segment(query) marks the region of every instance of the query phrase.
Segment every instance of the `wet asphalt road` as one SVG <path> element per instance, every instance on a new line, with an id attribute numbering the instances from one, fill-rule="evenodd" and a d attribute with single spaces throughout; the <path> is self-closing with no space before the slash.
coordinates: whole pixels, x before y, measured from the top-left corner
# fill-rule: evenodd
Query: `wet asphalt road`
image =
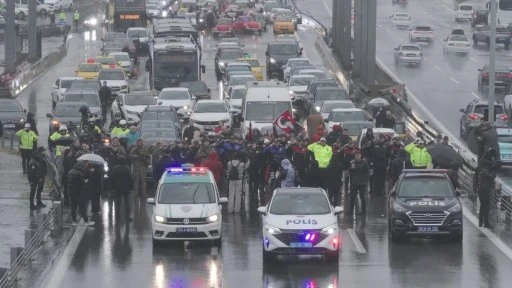
<path id="1" fill-rule="evenodd" d="M 221 249 L 192 245 L 153 249 L 151 239 L 151 228 L 150 219 L 152 206 L 134 200 L 133 213 L 134 222 L 129 224 L 115 221 L 112 204 L 107 201 L 103 203 L 102 214 L 97 217 L 95 228 L 87 228 L 76 252 L 72 254 L 70 266 L 62 272 L 60 286 L 64 288 L 71 287 L 157 287 L 199 287 L 356 287 L 509 287 L 512 280 L 512 261 L 493 245 L 491 241 L 469 222 L 465 223 L 463 245 L 445 244 L 430 240 L 414 240 L 407 244 L 391 245 L 388 241 L 386 214 L 383 197 L 370 201 L 367 218 L 343 219 L 343 240 L 339 267 L 323 264 L 315 259 L 289 259 L 281 264 L 266 269 L 262 269 L 260 220 L 258 215 L 226 215 L 223 219 L 223 241 Z M 75 33 L 70 41 L 70 53 L 63 61 L 36 82 L 19 97 L 23 104 L 38 115 L 38 127 L 45 138 L 48 122 L 43 115 L 51 110 L 50 97 L 52 84 L 57 77 L 71 75 L 77 64 L 83 59 L 97 55 L 101 45 L 99 32 L 95 34 Z M 213 73 L 213 51 L 215 46 L 211 38 L 205 35 L 203 57 L 207 72 L 204 80 L 212 89 L 214 98 L 216 83 Z M 311 29 L 301 26 L 298 33 L 306 54 L 314 64 L 320 65 L 321 61 L 314 49 L 315 34 Z M 248 53 L 256 53 L 260 61 L 264 62 L 264 44 L 273 37 L 269 32 L 260 37 L 243 36 Z M 139 77 L 131 83 L 134 90 L 148 89 L 146 72 L 139 72 Z"/>
<path id="2" fill-rule="evenodd" d="M 469 54 L 465 56 L 450 54 L 443 54 L 442 47 L 442 39 L 449 35 L 453 29 L 463 29 L 468 38 L 472 38 L 473 30 L 468 22 L 456 23 L 454 19 L 454 0 L 435 0 L 431 1 L 409 0 L 408 6 L 392 5 L 391 0 L 377 0 L 377 58 L 414 93 L 419 102 L 409 97 L 409 104 L 427 120 L 434 120 L 423 112 L 427 110 L 451 133 L 450 138 L 459 138 L 459 126 L 461 115 L 458 109 L 465 108 L 469 102 L 479 98 L 488 98 L 487 94 L 479 93 L 477 87 L 478 69 L 489 63 L 489 48 L 483 43 L 473 46 Z M 411 26 L 418 25 L 429 25 L 435 30 L 435 41 L 429 45 L 420 43 L 424 50 L 424 60 L 421 67 L 394 64 L 394 48 L 401 44 L 409 44 L 407 29 L 399 29 L 393 26 L 389 17 L 396 12 L 407 12 L 412 17 Z M 296 0 L 298 7 L 315 18 L 328 28 L 332 28 L 332 0 Z M 505 50 L 502 44 L 498 44 L 496 62 L 508 64 L 512 63 L 512 49 Z M 512 185 L 512 169 L 501 169 L 500 176 L 507 184 Z M 468 1 L 468 3 L 478 3 L 477 7 L 482 8 L 486 1 Z M 497 99 L 502 101 L 504 95 L 497 93 Z M 436 128 L 444 130 L 441 126 Z"/>

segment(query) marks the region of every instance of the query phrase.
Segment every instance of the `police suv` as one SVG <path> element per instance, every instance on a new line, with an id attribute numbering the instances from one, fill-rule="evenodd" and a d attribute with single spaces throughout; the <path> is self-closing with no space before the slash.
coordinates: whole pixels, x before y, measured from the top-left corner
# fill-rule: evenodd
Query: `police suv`
<path id="1" fill-rule="evenodd" d="M 180 168 L 167 168 L 160 180 L 156 193 L 155 198 L 148 198 L 147 203 L 154 205 L 152 220 L 152 229 L 153 245 L 157 245 L 166 241 L 184 241 L 209 240 L 216 246 L 221 246 L 222 203 L 227 203 L 228 199 L 219 197 L 219 192 L 213 174 L 207 168 L 201 167 L 194 167 L 191 165 L 184 165 Z"/>
<path id="2" fill-rule="evenodd" d="M 339 258 L 340 232 L 338 226 L 338 215 L 344 210 L 340 207 L 332 207 L 324 190 L 317 188 L 279 188 L 274 191 L 272 199 L 267 206 L 259 207 L 258 211 L 263 215 L 262 227 L 263 237 L 263 263 L 272 262 L 279 255 L 323 255 L 327 261 L 338 263 Z"/>
<path id="3" fill-rule="evenodd" d="M 463 236 L 463 220 L 462 207 L 458 198 L 461 194 L 455 190 L 450 180 L 446 174 L 446 170 L 425 170 L 405 169 L 390 193 L 388 200 L 388 218 L 389 236 L 393 242 L 399 242 L 403 240 L 407 237 L 430 237 L 443 236 L 448 237 L 455 242 L 462 242 Z"/>

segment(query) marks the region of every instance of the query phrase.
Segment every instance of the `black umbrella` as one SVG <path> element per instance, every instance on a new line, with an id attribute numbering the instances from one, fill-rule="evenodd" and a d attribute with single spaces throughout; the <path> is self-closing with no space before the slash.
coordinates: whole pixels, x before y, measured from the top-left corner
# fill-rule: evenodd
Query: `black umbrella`
<path id="1" fill-rule="evenodd" d="M 71 136 L 67 136 L 69 137 L 62 137 L 56 140 L 52 141 L 53 144 L 57 146 L 70 146 L 76 138 Z"/>
<path id="2" fill-rule="evenodd" d="M 439 167 L 447 169 L 452 167 L 453 162 L 459 163 L 461 165 L 463 164 L 463 160 L 461 156 L 450 146 L 445 144 L 435 143 L 436 144 L 431 144 L 426 147 L 428 152 L 431 156 L 434 167 Z"/>

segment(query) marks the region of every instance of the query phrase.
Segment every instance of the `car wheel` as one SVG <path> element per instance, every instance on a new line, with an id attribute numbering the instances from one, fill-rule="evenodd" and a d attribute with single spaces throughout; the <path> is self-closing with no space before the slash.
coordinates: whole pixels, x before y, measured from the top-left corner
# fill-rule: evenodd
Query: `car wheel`
<path id="1" fill-rule="evenodd" d="M 476 36 L 477 35 L 473 35 L 473 40 L 474 46 L 478 45 L 478 40 Z"/>
<path id="2" fill-rule="evenodd" d="M 272 254 L 271 253 L 266 251 L 264 247 L 262 247 L 262 252 L 263 264 L 271 264 L 275 263 L 276 259 L 276 256 Z"/>
<path id="3" fill-rule="evenodd" d="M 451 239 L 450 240 L 454 243 L 462 243 L 463 239 L 463 233 L 460 233 L 460 234 L 452 236 L 451 235 Z"/>
<path id="4" fill-rule="evenodd" d="M 338 264 L 339 264 L 339 260 L 340 254 L 339 256 L 340 252 L 338 248 L 337 250 L 336 250 L 325 255 L 325 261 L 329 263 Z"/>

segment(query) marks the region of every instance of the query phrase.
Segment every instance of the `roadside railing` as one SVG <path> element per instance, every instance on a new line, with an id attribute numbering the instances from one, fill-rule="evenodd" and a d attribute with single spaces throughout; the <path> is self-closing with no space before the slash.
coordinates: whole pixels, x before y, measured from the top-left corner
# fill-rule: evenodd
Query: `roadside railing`
<path id="1" fill-rule="evenodd" d="M 17 141 L 15 141 L 16 137 L 15 133 L 14 131 L 6 130 L 4 128 L 3 134 L 2 132 L 2 137 L 0 137 L 0 144 L 2 148 L 13 150 L 17 145 L 16 146 Z"/>

